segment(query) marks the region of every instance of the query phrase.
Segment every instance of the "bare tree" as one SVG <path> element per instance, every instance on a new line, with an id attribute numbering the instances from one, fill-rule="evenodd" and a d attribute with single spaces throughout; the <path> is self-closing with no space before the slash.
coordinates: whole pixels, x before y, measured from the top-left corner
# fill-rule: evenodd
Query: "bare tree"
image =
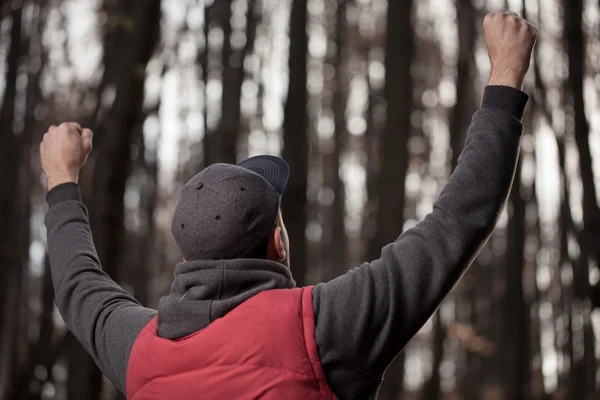
<path id="1" fill-rule="evenodd" d="M 13 129 L 17 91 L 16 83 L 20 61 L 22 54 L 22 7 L 18 6 L 11 11 L 10 47 L 8 53 L 4 96 L 0 110 L 0 180 L 3 186 L 0 196 L 0 220 L 2 224 L 0 231 L 0 285 L 2 300 L 0 307 L 0 353 L 4 356 L 0 360 L 0 398 L 7 389 L 1 382 L 10 382 L 14 373 L 14 341 L 16 337 L 18 298 L 21 286 L 21 270 L 18 238 L 20 239 L 20 222 L 15 211 L 20 209 L 18 202 L 19 180 L 21 173 L 21 154 L 22 150 Z"/>
<path id="2" fill-rule="evenodd" d="M 282 201 L 282 207 L 292 247 L 291 252 L 293 256 L 291 266 L 296 281 L 299 286 L 303 285 L 306 273 L 306 257 L 307 241 L 305 233 L 306 227 L 306 215 L 309 142 L 307 110 L 308 95 L 306 90 L 307 76 L 307 49 L 308 45 L 307 26 L 307 0 L 295 0 L 292 5 L 290 20 L 289 81 L 288 93 L 284 109 L 284 120 L 283 124 L 284 138 L 283 158 L 288 162 L 291 168 L 291 173 L 286 191 Z"/>
<path id="3" fill-rule="evenodd" d="M 584 224 L 582 232 L 579 236 L 580 254 L 579 259 L 574 267 L 573 282 L 574 295 L 581 314 L 588 313 L 586 304 L 591 294 L 589 279 L 589 262 L 592 257 L 596 262 L 600 262 L 600 248 L 597 244 L 600 237 L 600 209 L 597 203 L 589 139 L 589 125 L 585 112 L 583 85 L 585 74 L 585 40 L 582 24 L 584 5 L 583 0 L 566 1 L 563 2 L 565 39 L 567 50 L 569 72 L 565 106 L 568 114 L 572 116 L 574 136 L 579 154 L 579 169 L 583 186 L 583 216 Z M 596 372 L 595 347 L 594 333 L 590 321 L 585 321 L 583 328 L 583 347 L 584 351 L 582 359 L 575 361 L 573 377 L 574 377 L 575 398 L 583 398 L 583 394 L 595 393 Z"/>
<path id="4" fill-rule="evenodd" d="M 523 190 L 521 186 L 521 169 L 522 163 L 520 160 L 516 173 L 510 198 L 510 213 L 507 231 L 506 268 L 506 288 L 503 315 L 503 325 L 502 346 L 500 350 L 506 396 L 516 399 L 525 399 L 529 398 L 528 388 L 529 362 L 528 330 L 529 326 L 529 309 L 524 298 L 523 287 L 524 250 L 525 238 L 525 218 L 526 204 L 522 194 Z"/>
<path id="5" fill-rule="evenodd" d="M 378 184 L 378 193 L 383 194 L 378 197 L 376 216 L 376 232 L 371 245 L 370 256 L 375 256 L 383 246 L 395 240 L 401 232 L 404 222 L 405 190 L 405 179 L 408 168 L 408 142 L 411 132 L 411 116 L 413 108 L 413 78 L 411 74 L 411 67 L 414 56 L 414 34 L 412 22 L 412 0 L 402 1 L 389 1 L 386 33 L 385 84 L 384 94 L 387 104 L 387 118 L 381 141 L 381 166 Z M 404 371 L 404 358 L 402 353 L 386 371 L 384 383 L 380 391 L 381 400 L 396 399 L 403 389 Z"/>
<path id="6" fill-rule="evenodd" d="M 341 159 L 345 145 L 346 125 L 345 111 L 348 81 L 346 53 L 345 49 L 347 37 L 347 25 L 346 20 L 347 0 L 337 0 L 335 37 L 334 41 L 336 51 L 333 63 L 336 71 L 335 88 L 333 95 L 333 110 L 335 123 L 334 136 L 334 145 L 332 155 L 333 194 L 334 198 L 332 206 L 332 229 L 329 253 L 331 261 L 328 271 L 324 271 L 325 280 L 331 279 L 344 273 L 347 267 L 347 242 L 345 226 L 345 202 L 344 183 L 341 176 Z"/>
<path id="7" fill-rule="evenodd" d="M 221 118 L 217 129 L 213 132 L 207 132 L 204 145 L 205 165 L 219 162 L 236 163 L 236 148 L 240 129 L 241 111 L 240 106 L 241 90 L 245 75 L 244 70 L 244 61 L 247 55 L 253 51 L 257 25 L 260 17 L 257 5 L 254 0 L 248 1 L 248 8 L 245 33 L 246 39 L 245 45 L 240 50 L 232 47 L 231 0 L 217 0 L 210 8 L 211 18 L 223 28 L 224 38 L 222 52 L 222 74 L 223 90 L 221 108 Z M 209 50 L 205 49 L 205 53 Z"/>
<path id="8" fill-rule="evenodd" d="M 27 86 L 21 95 L 25 96 L 25 112 L 22 116 L 22 131 L 18 136 L 17 146 L 20 150 L 18 189 L 16 194 L 18 227 L 19 259 L 18 265 L 21 271 L 19 278 L 20 285 L 12 289 L 17 290 L 23 283 L 30 281 L 28 268 L 30 241 L 31 200 L 35 192 L 32 183 L 37 177 L 33 175 L 32 167 L 37 149 L 32 147 L 32 140 L 39 137 L 34 133 L 38 128 L 35 114 L 35 110 L 42 97 L 39 83 L 46 56 L 42 44 L 42 33 L 47 15 L 47 1 L 30 3 L 32 12 L 29 17 L 30 27 L 30 34 L 22 40 L 21 50 L 24 56 L 27 52 Z M 27 398 L 28 385 L 34 376 L 34 367 L 39 364 L 49 369 L 49 355 L 51 347 L 53 327 L 52 315 L 53 309 L 53 291 L 49 268 L 46 263 L 42 284 L 42 310 L 39 322 L 39 335 L 35 342 L 29 343 L 26 336 L 18 334 L 28 330 L 29 314 L 29 303 L 21 301 L 22 306 L 17 309 L 19 316 L 14 326 L 15 332 L 15 339 L 19 344 L 13 346 L 13 352 L 20 353 L 12 358 L 20 360 L 18 364 L 13 365 L 14 377 L 7 397 L 15 400 Z M 21 297 L 30 296 L 25 286 L 16 295 Z"/>

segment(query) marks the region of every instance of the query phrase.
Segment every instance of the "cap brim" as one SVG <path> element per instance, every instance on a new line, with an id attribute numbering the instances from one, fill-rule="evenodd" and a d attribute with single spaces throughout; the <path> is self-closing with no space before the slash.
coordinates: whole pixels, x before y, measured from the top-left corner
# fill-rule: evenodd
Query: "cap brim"
<path id="1" fill-rule="evenodd" d="M 239 166 L 250 170 L 260 175 L 281 195 L 282 195 L 286 187 L 289 178 L 290 170 L 289 165 L 282 159 L 274 156 L 266 155 L 259 155 L 245 160 L 239 163 Z"/>

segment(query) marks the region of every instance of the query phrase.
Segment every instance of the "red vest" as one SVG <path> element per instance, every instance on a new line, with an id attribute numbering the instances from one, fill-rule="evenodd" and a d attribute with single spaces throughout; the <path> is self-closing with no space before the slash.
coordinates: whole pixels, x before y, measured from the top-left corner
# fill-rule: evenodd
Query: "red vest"
<path id="1" fill-rule="evenodd" d="M 156 318 L 150 321 L 137 337 L 130 355 L 127 376 L 127 400 L 260 399 L 265 400 L 300 399 L 320 399 L 337 400 L 326 381 L 320 362 L 315 336 L 314 314 L 312 300 L 312 287 L 292 289 L 281 289 L 265 291 L 247 300 L 221 318 L 217 319 L 204 329 L 178 340 L 169 340 L 158 337 L 156 333 Z"/>

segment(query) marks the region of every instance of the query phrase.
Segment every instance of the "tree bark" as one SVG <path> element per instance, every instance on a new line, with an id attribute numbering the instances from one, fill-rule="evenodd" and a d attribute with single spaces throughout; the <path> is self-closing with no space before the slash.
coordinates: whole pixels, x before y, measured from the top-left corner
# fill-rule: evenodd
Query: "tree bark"
<path id="1" fill-rule="evenodd" d="M 46 255 L 44 273 L 42 279 L 42 292 L 41 297 L 42 311 L 39 322 L 40 326 L 37 339 L 31 346 L 29 353 L 29 359 L 26 368 L 21 370 L 15 380 L 8 398 L 12 400 L 24 400 L 22 399 L 34 400 L 39 399 L 41 394 L 39 390 L 46 381 L 41 381 L 34 375 L 35 368 L 39 365 L 45 368 L 47 375 L 47 380 L 50 381 L 51 369 L 55 361 L 52 350 L 53 346 L 52 342 L 54 330 L 53 316 L 54 302 L 54 290 L 52 282 L 50 266 L 48 257 Z M 37 382 L 34 386 L 29 384 L 33 381 Z M 34 387 L 36 390 L 29 389 Z"/>
<path id="2" fill-rule="evenodd" d="M 475 65 L 474 50 L 477 37 L 477 29 L 476 25 L 477 11 L 470 0 L 456 0 L 457 14 L 457 21 L 459 44 L 459 51 L 456 69 L 457 70 L 456 81 L 456 102 L 450 115 L 449 127 L 450 135 L 450 143 L 452 154 L 451 162 L 452 170 L 458 165 L 458 158 L 465 144 L 467 131 L 471 117 L 475 108 L 475 96 L 473 84 L 474 78 L 473 66 Z"/>
<path id="3" fill-rule="evenodd" d="M 565 0 L 563 4 L 564 16 L 564 28 L 568 60 L 568 85 L 566 100 L 567 113 L 572 115 L 574 126 L 574 136 L 579 154 L 579 168 L 583 185 L 583 218 L 584 224 L 582 232 L 578 235 L 581 252 L 578 262 L 574 265 L 573 284 L 574 294 L 583 316 L 590 312 L 586 303 L 590 299 L 591 293 L 589 278 L 589 267 L 590 257 L 600 263 L 600 246 L 597 245 L 600 239 L 600 209 L 597 203 L 589 139 L 589 124 L 586 118 L 583 85 L 585 74 L 585 64 L 586 60 L 585 45 L 586 41 L 584 36 L 582 23 L 584 8 L 584 0 Z M 584 350 L 583 359 L 575 363 L 574 376 L 576 380 L 575 388 L 589 395 L 595 393 L 596 371 L 595 346 L 595 338 L 591 323 L 588 318 L 584 318 L 583 335 L 583 344 Z"/>
<path id="4" fill-rule="evenodd" d="M 446 330 L 443 325 L 439 310 L 435 314 L 433 320 L 434 327 L 433 325 L 434 334 L 432 346 L 433 359 L 432 362 L 432 374 L 426 383 L 425 383 L 423 391 L 421 395 L 421 399 L 426 400 L 432 400 L 440 398 L 441 392 L 441 382 L 440 369 L 444 353 L 444 345 L 446 337 Z"/>
<path id="5" fill-rule="evenodd" d="M 368 94 L 368 101 L 365 118 L 367 126 L 363 141 L 364 145 L 366 160 L 366 193 L 367 197 L 362 222 L 361 233 L 365 243 L 362 250 L 365 257 L 370 258 L 377 257 L 380 249 L 376 249 L 376 253 L 372 248 L 372 243 L 376 226 L 375 219 L 376 207 L 378 195 L 377 191 L 379 175 L 379 146 L 381 129 L 376 122 L 374 114 L 381 98 L 377 91 L 373 86 L 369 72 L 371 43 L 364 44 L 363 52 L 367 70 L 366 75 L 366 79 Z"/>
<path id="6" fill-rule="evenodd" d="M 402 230 L 404 222 L 405 190 L 405 179 L 408 168 L 409 155 L 407 146 L 411 131 L 411 116 L 413 109 L 413 79 L 411 73 L 411 67 L 414 56 L 414 35 L 412 21 L 412 0 L 388 2 L 388 15 L 386 31 L 385 82 L 384 94 L 387 104 L 387 118 L 381 141 L 381 165 L 378 189 L 379 194 L 376 215 L 376 230 L 370 253 L 372 255 L 378 254 L 383 246 L 397 239 Z M 387 370 L 379 395 L 381 400 L 396 399 L 402 393 L 404 380 L 404 353 L 401 353 Z"/>
<path id="7" fill-rule="evenodd" d="M 241 109 L 240 105 L 242 85 L 245 75 L 243 63 L 247 55 L 251 53 L 253 49 L 259 15 L 254 1 L 249 1 L 246 26 L 246 42 L 244 47 L 239 50 L 232 49 L 230 37 L 232 33 L 231 20 L 231 0 L 217 0 L 210 11 L 216 15 L 216 19 L 222 27 L 224 32 L 224 40 L 222 54 L 223 75 L 222 80 L 223 85 L 221 109 L 222 113 L 219 124 L 215 132 L 210 132 L 205 138 L 205 166 L 217 162 L 236 163 L 237 153 L 237 143 L 241 126 Z"/>
<path id="8" fill-rule="evenodd" d="M 25 114 L 22 122 L 23 126 L 22 132 L 17 136 L 17 146 L 20 156 L 19 165 L 18 190 L 15 195 L 16 203 L 15 215 L 18 221 L 17 229 L 19 278 L 17 286 L 12 288 L 20 298 L 30 299 L 30 295 L 29 286 L 24 284 L 30 282 L 28 265 L 30 244 L 30 235 L 31 201 L 34 186 L 30 183 L 39 178 L 32 175 L 32 162 L 38 154 L 36 149 L 32 147 L 32 141 L 38 137 L 34 132 L 36 128 L 35 110 L 41 98 L 41 90 L 39 84 L 39 80 L 45 61 L 45 55 L 41 39 L 42 32 L 47 15 L 46 2 L 40 2 L 34 6 L 30 21 L 32 28 L 31 36 L 22 41 L 21 50 L 23 54 L 29 53 L 28 58 L 27 86 L 24 91 L 25 99 Z M 30 311 L 29 301 L 17 301 L 16 314 L 13 324 L 15 342 L 13 346 L 13 363 L 12 370 L 16 372 L 12 386 L 9 390 L 8 398 L 21 399 L 26 398 L 29 381 L 33 375 L 33 370 L 36 364 L 32 359 L 41 359 L 46 353 L 49 347 L 48 340 L 51 340 L 53 301 L 53 290 L 51 282 L 48 289 L 49 270 L 45 274 L 43 279 L 42 312 L 40 319 L 40 335 L 48 335 L 44 338 L 40 337 L 36 343 L 30 344 L 27 336 L 20 333 L 29 331 Z M 39 63 L 35 68 L 33 59 L 39 59 Z M 50 298 L 47 297 L 50 290 Z"/>
<path id="9" fill-rule="evenodd" d="M 286 191 L 282 200 L 282 209 L 291 244 L 291 267 L 297 286 L 303 286 L 306 273 L 306 257 L 307 241 L 305 233 L 307 216 L 306 212 L 309 141 L 307 110 L 308 95 L 306 90 L 307 76 L 307 48 L 308 44 L 307 27 L 307 0 L 295 0 L 292 5 L 290 21 L 289 80 L 288 92 L 284 110 L 283 134 L 284 138 L 283 157 L 290 166 L 291 172 Z"/>
<path id="10" fill-rule="evenodd" d="M 140 140 L 140 149 L 138 161 L 139 166 L 143 179 L 140 189 L 140 218 L 143 222 L 141 232 L 137 232 L 135 239 L 139 250 L 137 256 L 137 261 L 135 271 L 131 278 L 132 285 L 136 299 L 140 301 L 143 305 L 148 305 L 149 299 L 148 285 L 152 277 L 152 268 L 156 259 L 155 255 L 157 251 L 155 239 L 156 225 L 154 216 L 157 207 L 158 195 L 158 144 L 160 141 L 160 131 L 156 140 L 156 144 L 150 151 L 144 144 L 143 131 Z M 153 112 L 158 114 L 159 104 Z M 147 113 L 144 113 L 144 121 L 147 117 Z"/>
<path id="11" fill-rule="evenodd" d="M 199 64 L 202 72 L 203 92 L 203 139 L 193 146 L 192 156 L 188 165 L 188 171 L 187 175 L 183 181 L 188 179 L 202 169 L 210 159 L 212 155 L 209 148 L 211 138 L 209 137 L 208 114 L 209 107 L 208 102 L 208 91 L 207 86 L 208 82 L 209 58 L 209 46 L 208 37 L 212 21 L 212 9 L 214 2 L 209 5 L 204 7 L 204 13 L 205 19 L 203 28 L 204 46 L 203 50 L 197 61 Z M 201 154 L 203 155 L 202 159 L 198 156 Z"/>
<path id="12" fill-rule="evenodd" d="M 566 157 L 564 140 L 561 138 L 557 138 L 558 153 L 562 187 L 562 200 L 560 206 L 559 224 L 560 236 L 560 252 L 558 268 L 559 277 L 565 267 L 576 268 L 568 250 L 569 231 L 572 233 L 573 225 L 571 210 L 569 202 L 570 193 L 566 169 Z M 568 359 L 569 371 L 573 371 L 573 364 L 574 366 L 572 315 L 572 308 L 573 296 L 572 287 L 561 287 L 561 304 L 563 311 L 567 317 L 566 325 L 564 328 L 567 339 L 564 347 L 559 349 L 568 354 Z M 573 398 L 576 391 L 574 380 L 570 376 L 559 380 L 559 385 L 564 386 L 568 388 L 569 398 Z"/>
<path id="13" fill-rule="evenodd" d="M 512 191 L 510 197 L 511 214 L 509 218 L 507 231 L 506 266 L 506 287 L 503 317 L 503 324 L 504 328 L 501 352 L 502 364 L 501 368 L 504 373 L 505 391 L 507 398 L 516 399 L 526 399 L 530 398 L 527 384 L 529 380 L 529 348 L 528 344 L 529 338 L 529 309 L 523 291 L 524 246 L 525 242 L 525 220 L 526 204 L 522 195 L 521 180 L 520 176 L 522 163 L 520 159 L 517 169 Z"/>
<path id="14" fill-rule="evenodd" d="M 215 21 L 221 28 L 223 32 L 223 44 L 221 54 L 221 61 L 223 70 L 222 77 L 222 89 L 221 118 L 218 129 L 214 131 L 209 130 L 205 132 L 204 141 L 204 162 L 205 166 L 218 162 L 225 162 L 225 155 L 223 149 L 225 140 L 224 135 L 229 123 L 229 119 L 235 117 L 228 115 L 236 105 L 233 96 L 237 92 L 232 80 L 236 67 L 230 63 L 234 61 L 239 64 L 240 60 L 234 60 L 233 57 L 234 52 L 231 45 L 231 35 L 232 31 L 231 20 L 232 13 L 230 0 L 217 0 L 207 9 L 210 14 L 210 22 Z M 235 153 L 232 160 L 235 164 Z M 208 53 L 208 47 L 204 50 Z M 239 96 L 237 100 L 239 107 Z M 207 59 L 207 69 L 209 64 Z M 226 162 L 232 162 L 231 159 Z M 228 155 L 230 159 L 232 155 Z"/>
<path id="15" fill-rule="evenodd" d="M 333 187 L 334 202 L 332 206 L 333 210 L 331 244 L 329 252 L 331 256 L 330 271 L 324 275 L 326 280 L 332 279 L 344 273 L 347 268 L 347 242 L 345 224 L 346 209 L 345 202 L 344 184 L 341 174 L 341 158 L 345 144 L 346 130 L 346 120 L 345 115 L 348 80 L 347 71 L 345 64 L 346 60 L 345 48 L 346 44 L 346 18 L 347 0 L 337 0 L 335 37 L 336 53 L 334 63 L 336 74 L 335 90 L 333 96 L 333 109 L 335 122 L 334 139 L 334 145 L 332 157 Z"/>
<path id="16" fill-rule="evenodd" d="M 14 350 L 16 334 L 14 327 L 17 322 L 21 281 L 21 263 L 19 251 L 20 245 L 19 241 L 22 237 L 19 216 L 15 211 L 20 209 L 18 202 L 19 181 L 22 173 L 21 156 L 23 150 L 20 146 L 13 129 L 15 102 L 17 92 L 16 83 L 18 70 L 22 53 L 22 7 L 17 7 L 10 12 L 12 22 L 10 47 L 7 58 L 7 69 L 5 79 L 6 85 L 0 113 L 0 182 L 2 182 L 2 191 L 0 191 L 0 220 L 2 224 L 0 231 L 0 288 L 2 301 L 0 305 L 0 354 L 4 355 L 0 360 L 0 399 L 4 396 L 8 388 L 8 382 L 12 381 L 14 362 Z"/>

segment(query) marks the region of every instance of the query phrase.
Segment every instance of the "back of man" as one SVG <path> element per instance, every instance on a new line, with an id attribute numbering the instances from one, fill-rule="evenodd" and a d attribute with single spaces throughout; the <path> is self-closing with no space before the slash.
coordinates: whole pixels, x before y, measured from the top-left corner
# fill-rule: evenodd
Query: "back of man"
<path id="1" fill-rule="evenodd" d="M 177 340 L 164 340 L 157 335 L 156 318 L 146 325 L 138 337 L 131 351 L 127 384 L 127 398 L 132 399 L 162 399 L 195 400 L 201 392 L 202 398 L 215 399 L 249 398 L 253 399 L 280 400 L 284 392 L 288 398 L 307 399 L 335 399 L 325 379 L 319 360 L 314 334 L 314 314 L 312 304 L 312 287 L 300 289 L 284 289 L 264 291 L 247 300 L 223 317 L 218 319 L 202 330 Z"/>
<path id="2" fill-rule="evenodd" d="M 535 39 L 535 29 L 512 13 L 500 12 L 488 15 L 483 23 L 493 71 L 479 111 L 475 113 L 459 163 L 429 215 L 382 250 L 381 257 L 354 269 L 332 281 L 297 289 L 289 268 L 289 244 L 279 205 L 289 176 L 289 168 L 283 160 L 270 156 L 256 156 L 237 165 L 213 164 L 185 183 L 172 223 L 172 232 L 185 260 L 176 266 L 170 293 L 162 298 L 156 311 L 144 307 L 103 272 L 94 247 L 86 209 L 81 200 L 77 179 L 91 149 L 92 132 L 72 123 L 50 128 L 40 148 L 42 166 L 48 178 L 48 201 L 50 208 L 46 218 L 50 262 L 57 306 L 65 322 L 112 383 L 130 399 L 141 400 L 210 398 L 219 399 L 375 399 L 385 370 L 410 339 L 422 327 L 474 259 L 491 234 L 507 200 L 517 163 L 522 132 L 521 120 L 528 97 L 521 91 Z"/>

